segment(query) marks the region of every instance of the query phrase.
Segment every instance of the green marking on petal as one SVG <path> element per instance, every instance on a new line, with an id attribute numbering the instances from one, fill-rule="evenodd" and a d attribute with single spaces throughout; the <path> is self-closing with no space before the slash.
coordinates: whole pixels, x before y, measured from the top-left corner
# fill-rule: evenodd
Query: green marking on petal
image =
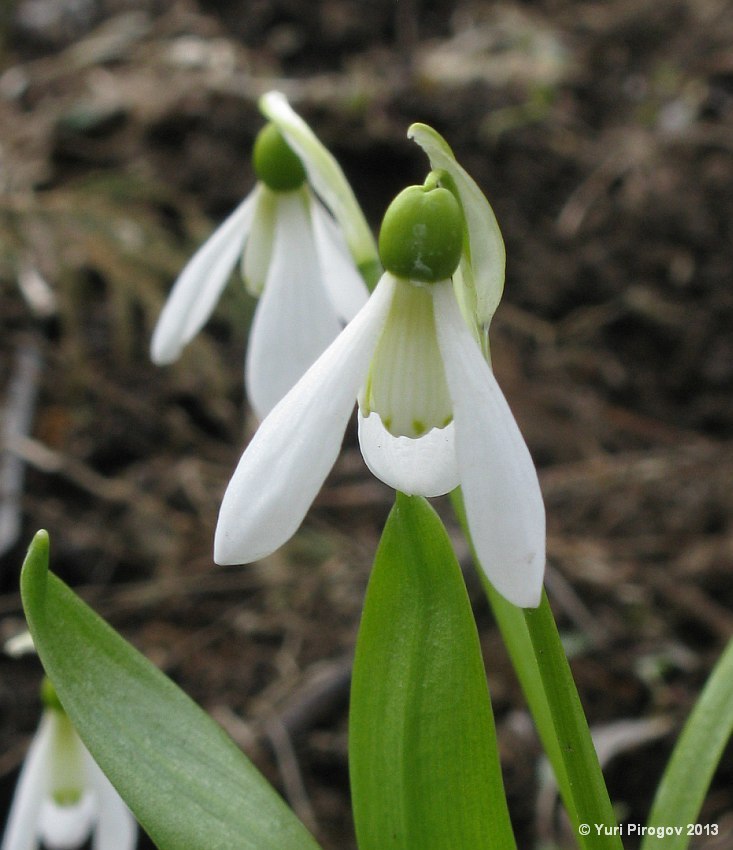
<path id="1" fill-rule="evenodd" d="M 417 419 L 414 419 L 412 425 L 414 431 L 417 436 L 420 436 L 426 432 L 427 430 L 425 423 Z"/>
<path id="2" fill-rule="evenodd" d="M 300 159 L 289 146 L 284 137 L 273 123 L 268 123 L 257 135 L 254 145 L 252 157 L 254 171 L 259 179 L 269 188 L 273 191 L 287 192 L 296 190 L 306 181 L 306 171 Z"/>
<path id="3" fill-rule="evenodd" d="M 49 761 L 50 779 L 50 789 L 53 799 L 60 805 L 73 805 L 81 799 L 85 786 L 86 774 L 82 744 L 68 716 L 64 713 L 52 709 L 53 734 L 51 740 L 51 748 Z"/>
<path id="4" fill-rule="evenodd" d="M 80 800 L 82 796 L 82 791 L 75 789 L 62 789 L 54 792 L 53 797 L 54 802 L 59 806 L 63 807 L 76 805 Z"/>

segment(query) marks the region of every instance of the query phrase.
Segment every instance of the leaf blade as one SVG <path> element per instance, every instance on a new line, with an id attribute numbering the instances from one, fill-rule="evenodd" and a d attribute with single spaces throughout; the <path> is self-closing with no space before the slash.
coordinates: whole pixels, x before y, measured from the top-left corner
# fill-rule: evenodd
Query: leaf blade
<path id="1" fill-rule="evenodd" d="M 710 675 L 679 737 L 659 785 L 647 825 L 653 830 L 673 826 L 681 827 L 679 833 L 665 837 L 665 847 L 671 850 L 685 850 L 690 842 L 687 825 L 696 823 L 712 778 L 727 743 L 733 733 L 733 640 L 731 640 Z M 642 849 L 649 850 L 655 841 L 653 831 L 643 840 Z"/>
<path id="2" fill-rule="evenodd" d="M 174 684 L 100 618 L 48 569 L 49 546 L 47 533 L 39 531 L 32 543 L 21 574 L 21 593 L 28 623 L 39 655 L 65 709 L 89 750 L 160 850 L 229 850 L 232 846 L 246 850 L 317 850 L 318 845 L 270 786 L 221 728 Z"/>
<path id="3" fill-rule="evenodd" d="M 507 850 L 515 846 L 504 793 L 487 684 L 476 629 L 461 572 L 442 524 L 425 500 L 400 494 L 386 525 L 367 592 L 354 665 L 349 737 L 350 767 L 355 822 L 360 850 L 445 850 L 473 850 L 477 847 Z"/>

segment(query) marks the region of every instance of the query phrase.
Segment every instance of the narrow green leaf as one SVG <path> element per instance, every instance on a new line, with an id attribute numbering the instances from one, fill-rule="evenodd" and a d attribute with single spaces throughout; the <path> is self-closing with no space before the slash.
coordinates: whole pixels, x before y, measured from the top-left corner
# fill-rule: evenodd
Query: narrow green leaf
<path id="1" fill-rule="evenodd" d="M 49 547 L 48 535 L 41 530 L 33 540 L 21 574 L 21 591 L 28 624 L 42 662 L 63 706 L 93 756 L 160 850 L 314 850 L 319 846 L 276 793 L 216 723 L 144 657 L 118 635 L 48 569 Z"/>
<path id="2" fill-rule="evenodd" d="M 544 594 L 540 609 L 526 611 L 511 604 L 494 589 L 474 555 L 474 562 L 531 712 L 544 749 L 552 767 L 565 806 L 579 844 L 585 850 L 618 850 L 622 846 L 619 836 L 598 835 L 595 824 L 607 826 L 611 832 L 616 821 L 579 696 L 564 652 L 549 604 Z M 460 488 L 451 493 L 452 504 L 470 545 L 470 537 Z"/>
<path id="3" fill-rule="evenodd" d="M 490 701 L 476 627 L 460 569 L 441 521 L 423 498 L 398 495 L 380 543 L 368 588 L 357 644 L 352 683 L 349 744 L 352 797 L 359 850 L 511 850 L 515 845 L 504 793 Z"/>
<path id="4" fill-rule="evenodd" d="M 733 733 L 733 640 L 731 640 L 712 672 L 678 740 L 657 791 L 647 825 L 655 830 L 665 827 L 678 827 L 674 835 L 665 835 L 664 842 L 665 850 L 686 850 L 692 836 L 688 834 L 687 825 L 696 823 L 711 780 L 727 743 Z M 649 850 L 659 843 L 654 833 L 645 837 L 641 850 Z"/>
<path id="5" fill-rule="evenodd" d="M 544 750 L 553 769 L 559 790 L 571 822 L 576 828 L 580 824 L 573 795 L 569 784 L 564 762 L 552 717 L 551 708 L 547 699 L 522 609 L 505 600 L 493 587 L 483 571 L 479 569 L 479 575 L 489 600 L 494 616 L 531 711 Z"/>
<path id="6" fill-rule="evenodd" d="M 590 826 L 587 836 L 582 838 L 582 846 L 596 850 L 622 850 L 622 842 L 618 835 L 599 834 L 596 827 L 602 825 L 612 832 L 617 823 L 582 706 L 546 595 L 545 593 L 538 609 L 524 609 L 524 615 L 554 727 L 574 810 L 581 822 L 578 826 L 580 836 Z"/>

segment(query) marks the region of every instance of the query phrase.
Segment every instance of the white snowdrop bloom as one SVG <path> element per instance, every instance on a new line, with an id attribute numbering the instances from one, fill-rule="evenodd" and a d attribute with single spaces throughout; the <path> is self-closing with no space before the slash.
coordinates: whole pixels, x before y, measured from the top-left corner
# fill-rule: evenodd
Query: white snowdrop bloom
<path id="1" fill-rule="evenodd" d="M 376 258 L 373 240 L 350 188 L 337 163 L 279 92 L 265 95 L 260 105 L 271 119 L 256 139 L 252 160 L 258 180 L 253 190 L 193 256 L 175 283 L 156 326 L 151 343 L 151 357 L 159 366 L 173 362 L 211 315 L 238 261 L 248 291 L 259 299 L 251 328 L 245 366 L 245 381 L 249 400 L 256 414 L 262 419 L 324 350 L 367 300 L 368 292 L 362 274 L 373 276 Z"/>
<path id="2" fill-rule="evenodd" d="M 68 718 L 61 708 L 51 689 L 44 687 L 47 705 L 21 770 L 0 850 L 38 850 L 42 845 L 49 850 L 74 850 L 84 845 L 91 835 L 93 850 L 133 850 L 137 842 L 137 824 L 127 807 L 81 741 Z"/>
<path id="3" fill-rule="evenodd" d="M 243 455 L 224 495 L 215 536 L 215 559 L 219 564 L 247 563 L 272 553 L 296 531 L 334 463 L 355 401 L 359 407 L 359 442 L 367 465 L 380 480 L 409 495 L 437 496 L 461 485 L 471 535 L 478 559 L 495 588 L 517 606 L 533 607 L 539 604 L 545 563 L 545 512 L 535 467 L 515 420 L 487 360 L 488 324 L 500 297 L 503 280 L 503 247 L 488 258 L 490 270 L 474 265 L 499 231 L 487 201 L 453 157 L 443 140 L 429 128 L 413 127 L 436 168 L 423 187 L 411 187 L 399 195 L 387 212 L 380 235 L 380 252 L 386 270 L 367 303 L 262 423 Z"/>

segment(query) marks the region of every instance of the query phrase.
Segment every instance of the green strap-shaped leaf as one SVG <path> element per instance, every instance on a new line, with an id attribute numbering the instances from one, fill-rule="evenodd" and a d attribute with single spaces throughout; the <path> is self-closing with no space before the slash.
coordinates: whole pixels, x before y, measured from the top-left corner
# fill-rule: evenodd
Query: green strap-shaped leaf
<path id="1" fill-rule="evenodd" d="M 580 846 L 585 850 L 621 850 L 622 843 L 619 835 L 602 833 L 594 825 L 604 825 L 613 834 L 616 820 L 582 706 L 548 601 L 544 593 L 538 609 L 521 609 L 508 602 L 491 585 L 472 548 L 475 565 L 526 698 Z M 471 543 L 461 491 L 457 489 L 451 493 L 452 503 L 467 540 Z"/>
<path id="2" fill-rule="evenodd" d="M 665 834 L 664 842 L 665 850 L 685 850 L 690 843 L 692 832 L 688 832 L 687 825 L 696 823 L 711 780 L 728 741 L 733 733 L 733 640 L 731 640 L 712 672 L 679 738 L 657 791 L 648 824 L 651 829 L 673 828 L 674 835 Z M 649 850 L 659 843 L 655 831 L 643 841 L 642 850 Z"/>
<path id="3" fill-rule="evenodd" d="M 88 748 L 160 850 L 316 850 L 317 844 L 291 811 L 217 724 L 156 668 L 102 620 L 48 569 L 49 542 L 46 532 L 38 532 L 31 546 L 21 574 L 21 591 L 27 620 L 39 655 L 65 709 Z"/>
<path id="4" fill-rule="evenodd" d="M 380 543 L 368 588 L 357 644 L 352 683 L 349 744 L 352 797 L 359 849 L 367 850 L 511 850 L 515 844 L 507 810 L 496 744 L 494 723 L 477 632 L 460 569 L 441 521 L 423 498 L 398 495 Z"/>

